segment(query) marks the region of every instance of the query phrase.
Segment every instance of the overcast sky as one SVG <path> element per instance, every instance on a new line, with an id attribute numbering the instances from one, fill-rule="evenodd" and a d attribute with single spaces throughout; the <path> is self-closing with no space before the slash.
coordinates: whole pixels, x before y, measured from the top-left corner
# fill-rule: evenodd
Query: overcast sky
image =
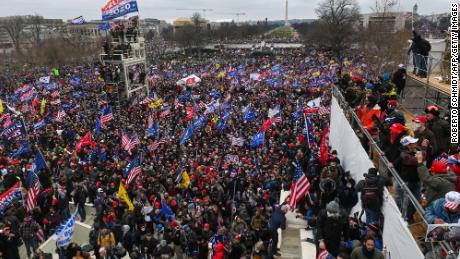
<path id="1" fill-rule="evenodd" d="M 178 8 L 195 8 L 199 9 L 208 8 L 214 10 L 211 12 L 206 12 L 206 18 L 211 20 L 226 19 L 236 19 L 236 16 L 224 13 L 246 12 L 246 16 L 241 16 L 239 20 L 262 20 L 266 18 L 270 20 L 275 20 L 284 19 L 284 8 L 285 0 L 137 0 L 139 7 L 141 18 L 158 18 L 170 22 L 178 17 L 185 16 L 191 16 L 194 10 L 186 11 L 175 10 Z M 82 15 L 88 20 L 95 19 L 100 19 L 101 12 L 100 9 L 109 0 L 1 0 L 0 16 L 33 14 L 37 13 L 47 18 L 55 18 L 70 19 Z M 419 5 L 419 14 L 429 14 L 445 12 L 450 12 L 450 0 L 400 0 L 400 6 L 395 8 L 404 11 L 410 11 L 415 3 Z M 314 10 L 322 0 L 289 0 L 289 18 L 316 18 Z M 371 12 L 373 4 L 376 0 L 357 0 L 361 8 L 361 13 Z"/>

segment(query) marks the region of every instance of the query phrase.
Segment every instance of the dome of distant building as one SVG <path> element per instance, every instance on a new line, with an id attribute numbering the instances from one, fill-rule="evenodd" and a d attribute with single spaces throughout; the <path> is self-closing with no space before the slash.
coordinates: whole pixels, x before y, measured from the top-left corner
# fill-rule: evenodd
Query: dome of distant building
<path id="1" fill-rule="evenodd" d="M 186 17 L 181 17 L 177 18 L 177 19 L 173 21 L 173 26 L 175 27 L 179 27 L 187 25 L 192 24 L 192 22 L 190 18 Z"/>

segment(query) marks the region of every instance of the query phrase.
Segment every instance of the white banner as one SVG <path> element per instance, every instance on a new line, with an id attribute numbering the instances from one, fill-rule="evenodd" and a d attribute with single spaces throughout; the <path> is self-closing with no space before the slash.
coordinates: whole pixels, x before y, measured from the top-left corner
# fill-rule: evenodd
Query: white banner
<path id="1" fill-rule="evenodd" d="M 334 97 L 332 101 L 329 142 L 333 150 L 336 150 L 342 165 L 346 171 L 350 171 L 351 176 L 357 181 L 364 179 L 364 173 L 367 173 L 368 169 L 374 166 L 360 142 L 354 131 L 351 127 L 337 101 Z M 389 250 L 391 254 L 391 258 L 418 259 L 424 258 L 413 237 L 407 227 L 407 225 L 402 218 L 394 200 L 385 188 L 385 200 L 382 208 L 382 212 L 385 218 L 385 222 L 383 232 L 383 243 Z M 360 201 L 352 211 L 357 211 L 361 210 Z"/>

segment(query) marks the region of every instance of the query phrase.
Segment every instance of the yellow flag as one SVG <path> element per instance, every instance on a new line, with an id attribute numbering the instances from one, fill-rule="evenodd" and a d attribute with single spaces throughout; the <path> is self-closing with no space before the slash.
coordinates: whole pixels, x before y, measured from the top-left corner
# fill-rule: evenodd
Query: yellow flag
<path id="1" fill-rule="evenodd" d="M 4 111 L 3 102 L 4 101 L 0 100 L 0 113 L 3 113 Z"/>
<path id="2" fill-rule="evenodd" d="M 118 193 L 118 197 L 125 201 L 128 206 L 128 210 L 131 211 L 133 211 L 134 210 L 134 206 L 129 198 L 127 193 L 123 185 L 123 184 L 120 183 Z"/>
<path id="3" fill-rule="evenodd" d="M 151 103 L 148 107 L 152 109 L 156 108 L 162 105 L 162 100 L 160 99 L 156 101 Z"/>
<path id="4" fill-rule="evenodd" d="M 311 75 L 319 77 L 321 73 L 318 71 L 316 72 L 315 72 Z"/>
<path id="5" fill-rule="evenodd" d="M 46 103 L 46 99 L 42 99 L 40 110 L 40 114 L 43 115 L 45 113 Z"/>
<path id="6" fill-rule="evenodd" d="M 221 79 L 225 77 L 225 73 L 224 72 L 220 72 L 217 76 L 217 78 Z"/>
<path id="7" fill-rule="evenodd" d="M 221 68 L 221 65 L 220 64 L 216 64 L 215 67 L 217 69 Z"/>
<path id="8" fill-rule="evenodd" d="M 183 189 L 188 189 L 188 188 L 190 184 L 190 179 L 188 173 L 184 170 L 182 173 L 182 178 L 180 186 Z"/>

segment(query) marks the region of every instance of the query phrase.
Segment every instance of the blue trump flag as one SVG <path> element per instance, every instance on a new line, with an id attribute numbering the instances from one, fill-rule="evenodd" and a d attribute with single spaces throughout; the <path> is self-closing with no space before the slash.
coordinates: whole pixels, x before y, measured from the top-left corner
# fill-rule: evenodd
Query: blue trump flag
<path id="1" fill-rule="evenodd" d="M 173 213 L 171 209 L 168 205 L 166 201 L 163 198 L 161 201 L 161 213 L 162 213 L 167 216 L 169 222 L 172 222 L 174 213 Z"/>
<path id="2" fill-rule="evenodd" d="M 110 30 L 111 27 L 109 23 L 105 23 L 103 24 L 98 27 L 100 31 L 101 30 L 106 31 Z"/>
<path id="3" fill-rule="evenodd" d="M 259 132 L 252 137 L 251 142 L 251 146 L 252 148 L 256 148 L 264 143 L 265 136 L 265 132 Z"/>
<path id="4" fill-rule="evenodd" d="M 151 127 L 147 130 L 147 134 L 146 135 L 147 137 L 156 135 L 158 132 L 158 125 L 155 121 L 155 123 L 153 123 Z"/>
<path id="5" fill-rule="evenodd" d="M 32 171 L 37 174 L 39 174 L 40 171 L 46 168 L 46 163 L 43 157 L 39 151 L 37 151 L 35 155 L 34 162 L 33 160 L 32 167 Z"/>
<path id="6" fill-rule="evenodd" d="M 193 133 L 193 125 L 189 125 L 188 127 L 180 139 L 180 145 L 184 144 L 192 135 Z"/>
<path id="7" fill-rule="evenodd" d="M 202 116 L 200 116 L 200 117 L 196 119 L 193 123 L 193 129 L 196 130 L 202 128 L 206 123 L 206 117 Z"/>
<path id="8" fill-rule="evenodd" d="M 247 123 L 252 120 L 255 119 L 256 115 L 254 111 L 251 109 L 249 109 L 244 116 L 243 121 L 245 123 Z"/>
<path id="9" fill-rule="evenodd" d="M 21 146 L 15 151 L 10 154 L 10 158 L 14 159 L 15 158 L 19 157 L 20 155 L 32 152 L 29 143 L 25 140 L 21 142 Z"/>
<path id="10" fill-rule="evenodd" d="M 100 133 L 101 125 L 99 118 L 96 118 L 95 134 L 96 136 Z"/>

